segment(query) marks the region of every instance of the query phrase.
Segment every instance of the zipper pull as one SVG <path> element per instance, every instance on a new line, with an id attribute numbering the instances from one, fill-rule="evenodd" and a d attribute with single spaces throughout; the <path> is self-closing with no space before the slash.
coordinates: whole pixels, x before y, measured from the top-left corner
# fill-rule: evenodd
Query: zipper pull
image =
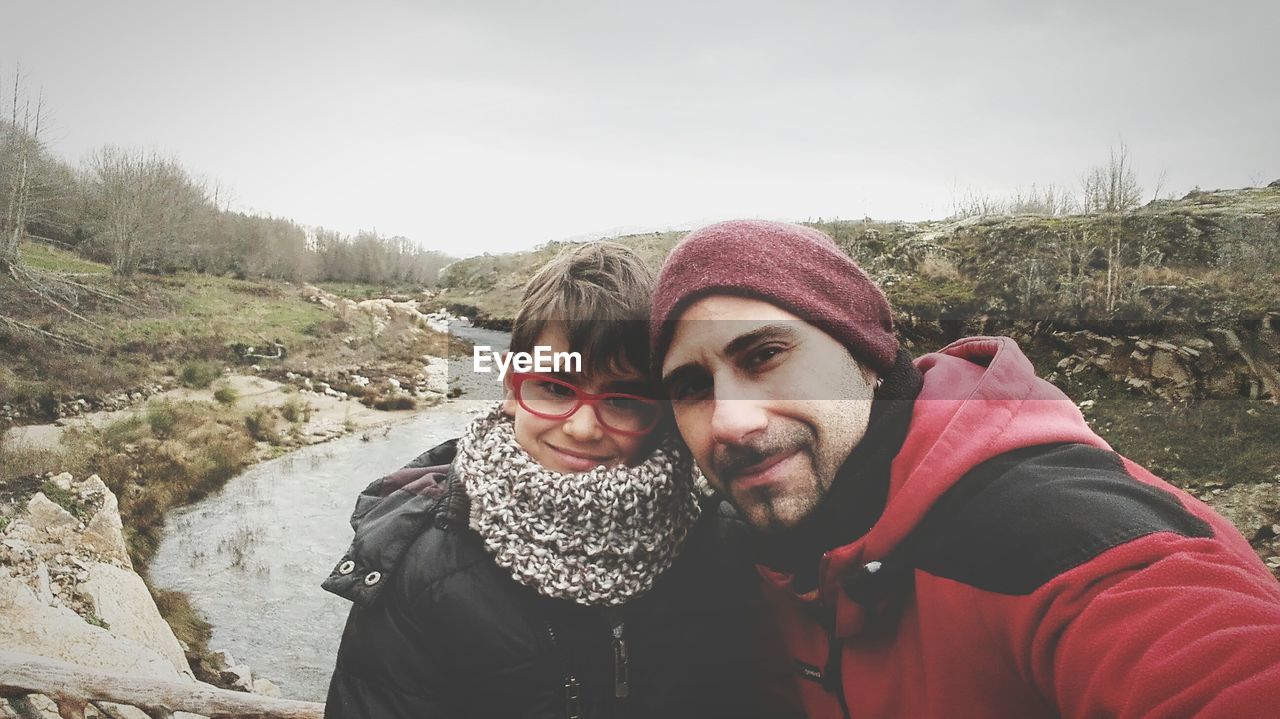
<path id="1" fill-rule="evenodd" d="M 629 694 L 629 664 L 628 649 L 624 635 L 625 624 L 621 621 L 617 621 L 612 628 L 615 671 L 614 675 L 615 683 L 615 698 L 627 698 Z"/>
<path id="2" fill-rule="evenodd" d="M 566 676 L 564 684 L 565 694 L 566 719 L 581 719 L 581 703 L 580 686 L 578 680 L 572 675 Z"/>
<path id="3" fill-rule="evenodd" d="M 567 663 L 563 686 L 565 693 L 565 713 L 566 719 L 581 719 L 581 689 L 579 681 L 574 674 L 569 671 Z M 546 632 L 554 649 L 564 658 L 563 652 L 551 621 L 547 619 L 545 623 Z"/>

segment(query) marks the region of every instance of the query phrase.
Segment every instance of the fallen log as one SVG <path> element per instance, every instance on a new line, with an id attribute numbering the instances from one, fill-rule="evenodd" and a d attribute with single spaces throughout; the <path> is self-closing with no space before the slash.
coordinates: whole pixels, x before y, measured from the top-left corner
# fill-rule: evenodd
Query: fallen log
<path id="1" fill-rule="evenodd" d="M 323 719 L 324 704 L 270 697 L 222 689 L 202 682 L 126 676 L 44 657 L 11 651 L 0 651 L 0 696 L 13 697 L 28 694 L 43 694 L 54 700 L 64 718 L 81 717 L 87 703 L 100 701 L 135 706 L 152 717 L 168 717 L 178 711 L 202 715 L 215 719 L 235 719 L 253 717 L 276 719 Z"/>

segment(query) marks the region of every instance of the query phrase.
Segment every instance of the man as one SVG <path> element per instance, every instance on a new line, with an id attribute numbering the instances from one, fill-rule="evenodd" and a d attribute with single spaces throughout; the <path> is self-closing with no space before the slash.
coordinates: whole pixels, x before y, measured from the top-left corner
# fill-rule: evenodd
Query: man
<path id="1" fill-rule="evenodd" d="M 821 232 L 793 225 L 738 220 L 692 232 L 669 256 L 658 280 L 650 329 L 653 355 L 678 426 L 708 482 L 731 501 L 761 539 L 761 567 L 810 717 L 1275 717 L 1280 695 L 1280 587 L 1236 530 L 1205 505 L 1110 450 L 1064 394 L 1038 377 L 1015 343 L 1007 338 L 968 338 L 912 362 L 894 335 L 891 310 L 881 290 Z"/>

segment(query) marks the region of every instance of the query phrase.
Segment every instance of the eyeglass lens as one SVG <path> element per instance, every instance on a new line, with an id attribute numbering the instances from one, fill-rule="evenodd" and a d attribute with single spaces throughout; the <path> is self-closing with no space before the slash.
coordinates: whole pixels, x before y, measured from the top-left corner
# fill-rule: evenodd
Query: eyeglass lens
<path id="1" fill-rule="evenodd" d="M 519 384 L 519 400 L 533 412 L 560 417 L 572 414 L 579 405 L 580 397 L 578 390 L 570 384 L 546 379 L 531 378 Z M 602 398 L 596 405 L 597 415 L 603 424 L 615 430 L 638 432 L 646 430 L 653 426 L 660 410 L 657 405 L 622 396 L 613 395 Z"/>

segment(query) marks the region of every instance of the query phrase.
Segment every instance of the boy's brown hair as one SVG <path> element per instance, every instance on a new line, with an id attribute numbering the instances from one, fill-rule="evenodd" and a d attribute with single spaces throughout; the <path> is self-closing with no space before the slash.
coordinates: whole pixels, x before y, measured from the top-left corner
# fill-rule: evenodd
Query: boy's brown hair
<path id="1" fill-rule="evenodd" d="M 597 374 L 628 369 L 647 372 L 649 355 L 647 328 L 654 277 L 652 272 L 632 250 L 616 242 L 598 241 L 567 248 L 541 268 L 527 284 L 513 325 L 510 346 L 512 352 L 532 352 L 539 335 L 552 323 L 563 325 L 571 351 L 581 353 L 584 373 Z"/>

